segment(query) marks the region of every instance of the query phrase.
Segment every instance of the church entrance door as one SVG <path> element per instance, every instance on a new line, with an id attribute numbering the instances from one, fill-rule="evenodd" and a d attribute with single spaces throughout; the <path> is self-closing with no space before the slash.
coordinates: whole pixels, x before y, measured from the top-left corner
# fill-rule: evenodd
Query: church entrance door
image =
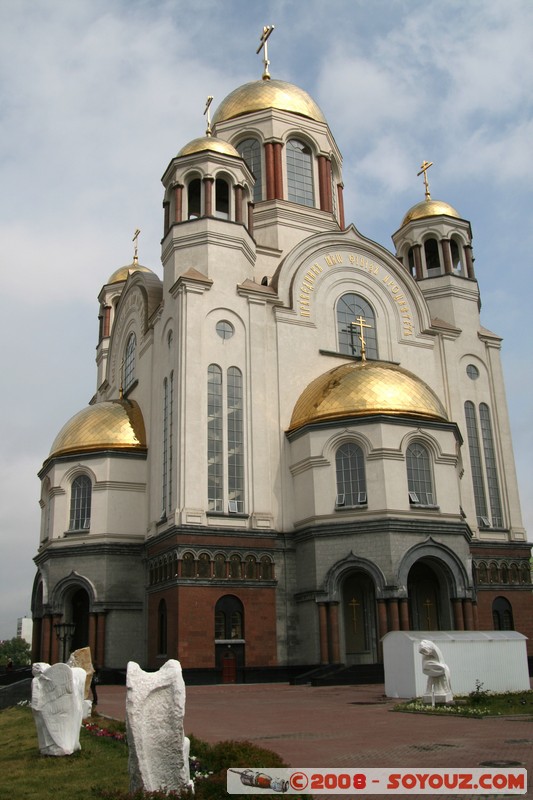
<path id="1" fill-rule="evenodd" d="M 345 662 L 348 665 L 369 664 L 378 662 L 377 646 L 376 605 L 374 582 L 368 574 L 362 571 L 357 571 L 350 574 L 344 582 L 342 589 L 342 613 L 344 636 Z"/>
<path id="2" fill-rule="evenodd" d="M 410 569 L 408 579 L 408 587 L 410 626 L 411 630 L 437 630 L 448 629 L 450 625 L 449 602 L 442 574 L 424 561 L 419 561 Z"/>

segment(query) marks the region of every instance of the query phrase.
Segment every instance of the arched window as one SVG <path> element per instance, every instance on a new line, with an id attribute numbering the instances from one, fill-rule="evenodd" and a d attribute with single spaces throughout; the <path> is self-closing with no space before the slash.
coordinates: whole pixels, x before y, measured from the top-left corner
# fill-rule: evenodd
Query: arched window
<path id="1" fill-rule="evenodd" d="M 222 219 L 229 219 L 229 186 L 226 180 L 217 178 L 215 184 L 215 217 Z"/>
<path id="2" fill-rule="evenodd" d="M 208 369 L 208 510 L 221 512 L 226 509 L 231 513 L 244 513 L 244 458 L 243 377 L 241 371 L 236 367 L 230 367 L 227 372 L 225 394 L 223 390 L 223 372 L 217 364 L 211 364 Z"/>
<path id="3" fill-rule="evenodd" d="M 475 406 L 471 401 L 466 401 L 464 405 L 475 503 L 478 525 L 483 528 L 503 526 L 503 516 L 500 495 L 497 466 L 489 407 L 484 402 L 479 405 L 479 419 L 481 435 L 481 443 L 480 439 Z M 488 509 L 487 494 L 490 502 L 490 519 Z M 482 442 L 483 450 L 483 456 L 481 448 Z"/>
<path id="4" fill-rule="evenodd" d="M 310 148 L 302 142 L 296 139 L 292 139 L 287 142 L 286 152 L 288 194 L 289 201 L 312 207 L 314 206 L 313 173 L 312 156 Z"/>
<path id="5" fill-rule="evenodd" d="M 182 577 L 190 578 L 195 577 L 196 573 L 195 566 L 195 561 L 193 553 L 185 552 L 182 558 L 182 568 L 181 573 Z"/>
<path id="6" fill-rule="evenodd" d="M 492 605 L 493 625 L 495 630 L 514 630 L 514 625 L 512 607 L 508 600 L 502 596 L 495 598 Z"/>
<path id="7" fill-rule="evenodd" d="M 135 378 L 135 365 L 136 343 L 136 337 L 134 333 L 131 333 L 128 338 L 124 357 L 123 390 L 125 392 L 130 388 Z"/>
<path id="8" fill-rule="evenodd" d="M 411 505 L 419 505 L 430 506 L 434 505 L 434 497 L 431 467 L 429 452 L 425 446 L 418 442 L 414 442 L 408 446 L 406 454 L 406 459 L 408 486 L 409 498 Z"/>
<path id="9" fill-rule="evenodd" d="M 236 148 L 255 178 L 255 182 L 253 192 L 253 198 L 254 202 L 258 202 L 262 200 L 262 176 L 261 147 L 260 142 L 256 139 L 250 138 L 242 141 Z"/>
<path id="10" fill-rule="evenodd" d="M 484 456 L 489 501 L 491 510 L 492 523 L 493 527 L 501 527 L 503 523 L 497 468 L 492 429 L 489 409 L 487 404 L 481 403 L 479 407 L 480 422 Z"/>
<path id="11" fill-rule="evenodd" d="M 348 293 L 339 298 L 337 305 L 337 327 L 339 352 L 360 357 L 361 353 L 361 325 L 356 323 L 360 317 L 364 324 L 362 330 L 365 343 L 365 352 L 368 359 L 378 359 L 376 322 L 374 311 L 368 302 L 362 297 L 353 293 Z"/>
<path id="12" fill-rule="evenodd" d="M 426 266 L 428 277 L 432 277 L 441 273 L 441 267 L 439 249 L 437 239 L 431 238 L 424 241 L 424 251 L 426 263 Z"/>
<path id="13" fill-rule="evenodd" d="M 340 446 L 336 452 L 336 463 L 337 507 L 350 507 L 367 504 L 365 467 L 363 451 L 359 446 L 353 443 L 347 443 Z"/>
<path id="14" fill-rule="evenodd" d="M 260 576 L 261 580 L 273 580 L 273 565 L 271 559 L 267 556 L 262 556 L 260 562 Z"/>
<path id="15" fill-rule="evenodd" d="M 249 580 L 253 580 L 257 578 L 256 571 L 257 563 L 256 558 L 252 555 L 247 555 L 245 562 L 245 578 Z"/>
<path id="16" fill-rule="evenodd" d="M 237 597 L 230 595 L 225 595 L 218 600 L 215 607 L 215 639 L 221 640 L 228 639 L 244 639 L 244 611 L 242 602 Z"/>
<path id="17" fill-rule="evenodd" d="M 80 475 L 74 479 L 71 488 L 71 498 L 70 509 L 69 530 L 88 530 L 90 527 L 92 490 L 92 483 L 89 477 L 85 475 Z"/>
<path id="18" fill-rule="evenodd" d="M 158 611 L 158 655 L 167 655 L 167 609 L 165 600 L 163 599 L 159 602 Z"/>
<path id="19" fill-rule="evenodd" d="M 211 578 L 211 561 L 209 555 L 206 553 L 201 553 L 198 559 L 197 572 L 198 578 Z"/>
<path id="20" fill-rule="evenodd" d="M 242 575 L 241 568 L 241 558 L 236 554 L 231 556 L 230 561 L 230 578 L 235 579 L 241 579 Z"/>
<path id="21" fill-rule="evenodd" d="M 226 577 L 226 560 L 224 555 L 220 553 L 215 555 L 214 564 L 214 574 L 215 578 L 222 579 Z"/>
<path id="22" fill-rule="evenodd" d="M 201 181 L 198 177 L 189 182 L 187 191 L 188 205 L 188 219 L 194 219 L 201 216 Z"/>

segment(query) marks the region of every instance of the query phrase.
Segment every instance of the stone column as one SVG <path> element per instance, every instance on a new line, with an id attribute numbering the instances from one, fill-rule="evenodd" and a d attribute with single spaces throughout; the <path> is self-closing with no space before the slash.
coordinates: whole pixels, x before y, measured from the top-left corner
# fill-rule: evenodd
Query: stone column
<path id="1" fill-rule="evenodd" d="M 51 645 L 51 637 L 55 633 L 52 628 L 52 617 L 47 613 L 42 620 L 42 627 L 40 644 L 38 642 L 39 652 L 36 656 L 35 660 L 39 660 L 48 663 L 52 664 Z"/>
<path id="2" fill-rule="evenodd" d="M 388 602 L 389 622 L 389 629 L 392 631 L 399 631 L 400 629 L 399 617 L 398 598 L 389 598 Z"/>
<path id="3" fill-rule="evenodd" d="M 169 222 L 170 218 L 170 205 L 169 201 L 163 201 L 164 219 L 164 236 L 166 236 L 170 226 Z"/>
<path id="4" fill-rule="evenodd" d="M 97 642 L 96 638 L 97 624 L 97 615 L 93 612 L 89 612 L 89 619 L 88 642 L 91 653 L 91 656 L 93 660 L 93 664 L 96 659 Z"/>
<path id="5" fill-rule="evenodd" d="M 453 598 L 452 601 L 454 620 L 454 626 L 456 630 L 463 631 L 464 629 L 464 622 L 462 600 L 459 598 Z"/>
<path id="6" fill-rule="evenodd" d="M 442 239 L 441 242 L 444 264 L 445 274 L 452 274 L 453 270 L 450 241 L 449 239 Z"/>
<path id="7" fill-rule="evenodd" d="M 95 661 L 101 668 L 105 663 L 105 638 L 106 616 L 105 612 L 97 614 L 96 650 Z"/>
<path id="8" fill-rule="evenodd" d="M 325 168 L 326 157 L 320 154 L 317 159 L 319 182 L 319 206 L 321 210 L 326 211 L 327 209 L 327 201 L 326 178 L 326 166 Z"/>
<path id="9" fill-rule="evenodd" d="M 247 226 L 249 234 L 253 236 L 254 225 L 253 222 L 253 217 L 254 203 L 252 202 L 248 202 L 248 222 Z"/>
<path id="10" fill-rule="evenodd" d="M 330 643 L 331 647 L 330 656 L 330 663 L 337 664 L 341 662 L 340 655 L 339 624 L 338 602 L 331 602 L 329 605 L 329 621 Z"/>
<path id="11" fill-rule="evenodd" d="M 322 602 L 317 604 L 318 605 L 319 625 L 320 655 L 320 664 L 328 664 L 328 642 L 327 619 L 327 611 L 326 604 Z"/>
<path id="12" fill-rule="evenodd" d="M 467 244 L 464 248 L 465 259 L 466 265 L 466 270 L 468 278 L 475 279 L 475 276 L 473 260 L 472 246 Z"/>
<path id="13" fill-rule="evenodd" d="M 472 600 L 467 598 L 463 600 L 463 611 L 465 627 L 465 630 L 474 630 L 474 622 L 472 604 Z"/>
<path id="14" fill-rule="evenodd" d="M 55 625 L 61 622 L 62 616 L 58 614 L 52 616 L 51 634 L 50 661 L 47 663 L 54 664 L 61 660 L 63 655 L 60 651 L 64 644 L 60 642 L 56 632 Z"/>
<path id="15" fill-rule="evenodd" d="M 341 230 L 345 230 L 345 214 L 344 209 L 343 188 L 343 184 L 339 183 L 337 186 L 338 208 L 339 219 L 338 220 Z"/>
<path id="16" fill-rule="evenodd" d="M 410 631 L 409 616 L 409 603 L 408 598 L 400 598 L 399 603 L 400 627 L 402 631 Z"/>
<path id="17" fill-rule="evenodd" d="M 271 200 L 275 198 L 274 162 L 274 146 L 272 142 L 267 142 L 265 145 L 265 163 L 266 185 L 266 199 Z"/>
<path id="18" fill-rule="evenodd" d="M 234 189 L 235 205 L 235 221 L 238 223 L 242 223 L 243 219 L 243 189 L 242 185 L 235 185 Z"/>
<path id="19" fill-rule="evenodd" d="M 274 150 L 274 173 L 275 195 L 276 199 L 283 199 L 283 179 L 282 156 L 282 142 L 275 142 L 273 146 Z"/>
<path id="20" fill-rule="evenodd" d="M 214 178 L 210 177 L 206 177 L 203 179 L 204 187 L 204 216 L 209 217 L 213 215 L 213 190 Z"/>
<path id="21" fill-rule="evenodd" d="M 387 604 L 385 599 L 377 599 L 378 623 L 378 650 L 380 659 L 383 659 L 383 652 L 382 637 L 388 632 L 387 615 Z"/>
<path id="22" fill-rule="evenodd" d="M 421 280 L 423 276 L 422 270 L 421 251 L 421 245 L 415 244 L 413 247 L 413 252 L 415 268 L 415 275 L 417 280 Z"/>
<path id="23" fill-rule="evenodd" d="M 174 194 L 175 205 L 174 222 L 181 222 L 183 219 L 183 186 L 179 184 L 175 185 Z"/>
<path id="24" fill-rule="evenodd" d="M 478 607 L 477 602 L 473 601 L 472 604 L 473 619 L 474 625 L 474 630 L 479 630 L 478 609 Z"/>

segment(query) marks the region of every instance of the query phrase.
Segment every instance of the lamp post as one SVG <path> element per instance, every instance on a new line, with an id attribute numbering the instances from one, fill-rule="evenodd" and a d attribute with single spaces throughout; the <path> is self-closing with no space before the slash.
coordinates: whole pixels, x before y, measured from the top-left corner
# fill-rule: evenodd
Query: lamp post
<path id="1" fill-rule="evenodd" d="M 69 649 L 69 641 L 73 638 L 75 627 L 76 627 L 74 623 L 65 623 L 56 623 L 54 626 L 57 636 L 61 645 L 62 661 L 66 662 L 66 654 Z"/>

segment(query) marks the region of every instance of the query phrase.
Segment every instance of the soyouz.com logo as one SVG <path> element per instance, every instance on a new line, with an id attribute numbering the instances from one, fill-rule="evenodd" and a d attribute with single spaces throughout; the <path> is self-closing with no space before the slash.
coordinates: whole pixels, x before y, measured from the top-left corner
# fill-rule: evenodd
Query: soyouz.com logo
<path id="1" fill-rule="evenodd" d="M 514 795 L 525 795 L 527 791 L 527 771 L 523 768 L 434 769 L 425 767 L 420 769 L 412 768 L 349 769 L 269 768 L 262 769 L 232 768 L 227 770 L 227 790 L 229 794 L 259 794 L 266 793 L 293 794 L 319 792 L 323 794 L 348 794 L 355 795 L 359 792 L 366 794 L 419 795 L 448 794 L 478 796 L 499 794 Z"/>

